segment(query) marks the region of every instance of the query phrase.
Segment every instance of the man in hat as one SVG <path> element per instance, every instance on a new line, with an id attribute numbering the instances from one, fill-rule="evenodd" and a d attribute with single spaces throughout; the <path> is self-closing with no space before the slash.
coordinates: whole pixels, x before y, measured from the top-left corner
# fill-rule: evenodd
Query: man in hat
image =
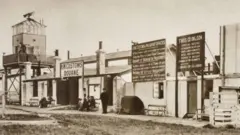
<path id="1" fill-rule="evenodd" d="M 107 112 L 107 107 L 109 98 L 108 95 L 107 91 L 104 87 L 103 89 L 103 92 L 101 93 L 100 98 L 101 99 L 103 112 L 101 113 L 106 114 Z"/>

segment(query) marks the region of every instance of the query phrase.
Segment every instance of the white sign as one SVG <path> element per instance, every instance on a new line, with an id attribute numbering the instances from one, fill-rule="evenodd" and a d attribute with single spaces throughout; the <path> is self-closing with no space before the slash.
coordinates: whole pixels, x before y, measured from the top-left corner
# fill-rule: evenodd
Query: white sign
<path id="1" fill-rule="evenodd" d="M 71 62 L 61 63 L 60 67 L 61 77 L 62 78 L 67 77 L 71 77 L 82 76 L 83 74 L 83 69 L 84 65 L 83 61 L 74 61 L 76 62 Z"/>

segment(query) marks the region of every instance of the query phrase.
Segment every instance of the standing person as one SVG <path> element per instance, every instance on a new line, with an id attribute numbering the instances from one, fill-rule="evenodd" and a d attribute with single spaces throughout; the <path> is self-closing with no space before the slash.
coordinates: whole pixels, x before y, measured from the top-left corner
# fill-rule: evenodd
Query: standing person
<path id="1" fill-rule="evenodd" d="M 104 88 L 103 87 L 103 91 L 100 96 L 100 97 L 102 104 L 103 112 L 101 113 L 106 114 L 107 112 L 107 108 L 109 97 L 106 89 Z"/>

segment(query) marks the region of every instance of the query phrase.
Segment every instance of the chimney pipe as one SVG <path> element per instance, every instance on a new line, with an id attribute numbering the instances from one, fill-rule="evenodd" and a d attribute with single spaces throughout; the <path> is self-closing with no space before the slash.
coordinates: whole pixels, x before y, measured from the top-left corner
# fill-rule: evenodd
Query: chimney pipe
<path id="1" fill-rule="evenodd" d="M 102 41 L 99 41 L 99 49 L 102 49 Z"/>
<path id="2" fill-rule="evenodd" d="M 59 52 L 57 48 L 55 51 L 55 56 L 59 56 Z"/>
<path id="3" fill-rule="evenodd" d="M 67 57 L 69 61 L 70 58 L 70 51 L 68 49 Z"/>

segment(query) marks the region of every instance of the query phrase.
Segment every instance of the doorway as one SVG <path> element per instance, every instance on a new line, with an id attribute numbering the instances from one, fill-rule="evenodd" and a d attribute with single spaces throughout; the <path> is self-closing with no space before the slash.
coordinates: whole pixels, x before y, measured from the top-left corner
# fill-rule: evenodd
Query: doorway
<path id="1" fill-rule="evenodd" d="M 68 85 L 68 81 L 62 80 L 57 80 L 57 104 L 64 105 L 68 105 L 69 103 L 69 98 Z"/>
<path id="2" fill-rule="evenodd" d="M 188 114 L 194 114 L 196 112 L 197 108 L 197 81 L 191 81 L 187 82 L 187 99 L 188 97 L 187 102 L 188 102 L 187 111 Z"/>
<path id="3" fill-rule="evenodd" d="M 68 82 L 68 86 L 69 98 L 69 104 L 72 105 L 77 105 L 78 101 L 79 92 L 78 91 L 79 84 L 78 83 L 78 78 L 69 78 Z"/>
<path id="4" fill-rule="evenodd" d="M 101 89 L 100 88 L 100 84 L 89 84 L 89 87 L 88 96 L 93 96 L 94 98 L 95 99 L 99 100 L 100 99 Z"/>

